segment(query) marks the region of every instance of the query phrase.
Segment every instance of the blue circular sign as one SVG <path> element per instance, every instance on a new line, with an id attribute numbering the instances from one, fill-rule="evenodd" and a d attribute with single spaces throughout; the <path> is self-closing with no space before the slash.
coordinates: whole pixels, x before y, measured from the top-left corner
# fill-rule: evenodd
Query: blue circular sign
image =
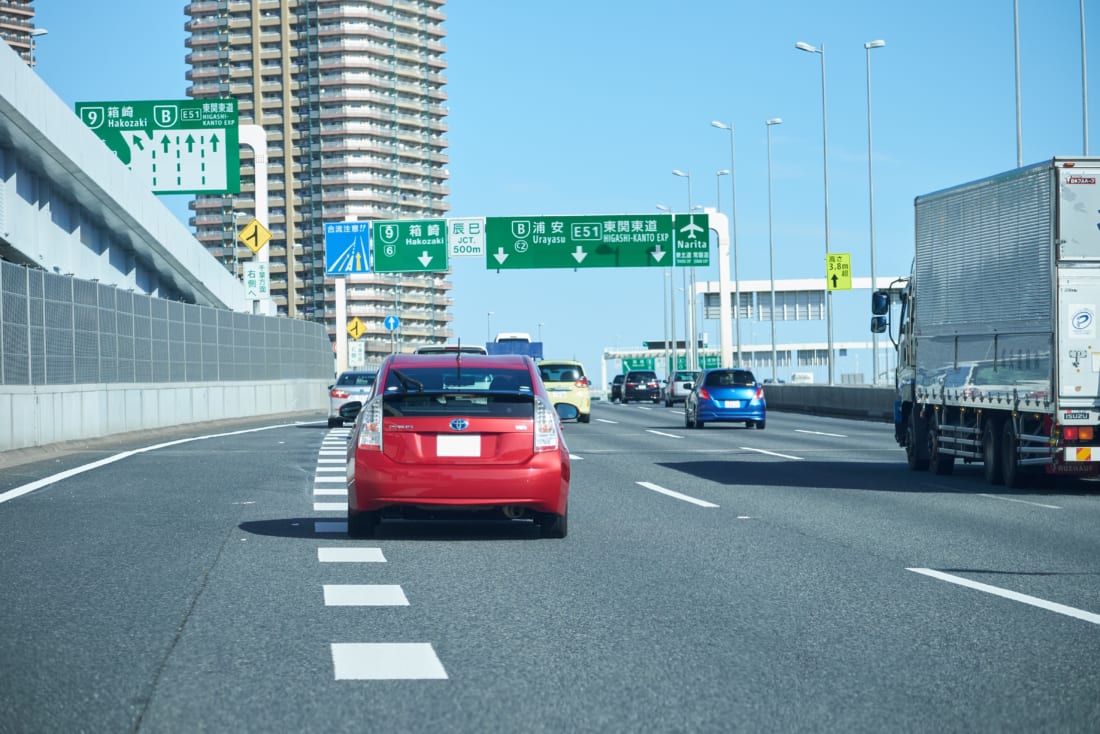
<path id="1" fill-rule="evenodd" d="M 400 323 L 399 319 L 395 316 L 386 316 L 383 323 L 385 328 L 390 331 L 394 331 L 398 329 Z"/>

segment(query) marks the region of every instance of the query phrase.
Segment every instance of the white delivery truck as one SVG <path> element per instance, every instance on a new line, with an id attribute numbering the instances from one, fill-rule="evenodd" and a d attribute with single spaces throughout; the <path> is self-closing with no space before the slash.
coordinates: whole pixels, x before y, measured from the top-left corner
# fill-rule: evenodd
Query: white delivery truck
<path id="1" fill-rule="evenodd" d="M 988 483 L 1019 486 L 1028 471 L 1087 476 L 1100 471 L 1100 158 L 1058 158 L 915 198 L 915 256 L 910 277 L 897 288 L 873 293 L 873 332 L 890 331 L 898 352 L 895 434 L 912 468 L 948 475 L 957 461 L 981 463 Z M 889 323 L 896 310 L 897 330 Z"/>

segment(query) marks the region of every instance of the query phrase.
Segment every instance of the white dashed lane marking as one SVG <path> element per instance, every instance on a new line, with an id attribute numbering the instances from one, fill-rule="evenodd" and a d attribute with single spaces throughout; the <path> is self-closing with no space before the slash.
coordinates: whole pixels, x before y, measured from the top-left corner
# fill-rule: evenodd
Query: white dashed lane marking
<path id="1" fill-rule="evenodd" d="M 318 548 L 318 562 L 343 563 L 384 563 L 386 560 L 380 548 L 354 548 L 335 547 L 331 548 Z"/>
<path id="2" fill-rule="evenodd" d="M 638 481 L 637 484 L 645 488 L 677 499 L 708 508 L 717 508 L 719 505 L 695 498 L 660 486 L 649 482 Z"/>
<path id="3" fill-rule="evenodd" d="M 347 502 L 316 502 L 312 505 L 315 512 L 337 512 L 347 510 Z"/>
<path id="4" fill-rule="evenodd" d="M 409 603 L 400 585 L 323 585 L 324 600 L 325 606 L 408 606 Z"/>
<path id="5" fill-rule="evenodd" d="M 313 492 L 315 496 L 342 496 L 346 497 L 348 491 L 344 488 L 315 488 Z"/>
<path id="6" fill-rule="evenodd" d="M 1100 615 L 1046 600 L 1036 597 L 989 585 L 926 568 L 908 568 L 907 570 L 943 581 L 987 593 L 1075 618 L 1095 624 L 1100 624 Z"/>
<path id="7" fill-rule="evenodd" d="M 333 643 L 331 647 L 336 680 L 398 680 L 421 679 L 448 679 L 447 674 L 430 643 Z"/>

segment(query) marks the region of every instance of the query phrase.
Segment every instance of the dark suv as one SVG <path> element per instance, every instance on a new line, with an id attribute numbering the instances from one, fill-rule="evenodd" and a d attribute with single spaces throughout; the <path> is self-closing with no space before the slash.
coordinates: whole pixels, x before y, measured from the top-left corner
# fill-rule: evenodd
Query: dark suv
<path id="1" fill-rule="evenodd" d="M 661 395 L 661 387 L 655 372 L 650 370 L 631 370 L 626 373 L 622 389 L 622 403 L 626 403 L 632 400 L 649 400 L 655 403 L 659 402 Z"/>
<path id="2" fill-rule="evenodd" d="M 610 393 L 609 400 L 613 402 L 622 400 L 622 388 L 625 376 L 624 374 L 616 374 L 610 386 Z"/>

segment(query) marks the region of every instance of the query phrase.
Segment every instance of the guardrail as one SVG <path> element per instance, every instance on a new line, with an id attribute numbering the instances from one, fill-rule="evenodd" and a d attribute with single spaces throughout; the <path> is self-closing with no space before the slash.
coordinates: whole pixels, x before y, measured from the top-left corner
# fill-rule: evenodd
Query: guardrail
<path id="1" fill-rule="evenodd" d="M 768 410 L 788 411 L 822 415 L 831 415 L 888 422 L 893 423 L 893 409 L 896 393 L 894 386 L 848 385 L 835 386 L 817 385 L 769 384 L 764 387 Z"/>

